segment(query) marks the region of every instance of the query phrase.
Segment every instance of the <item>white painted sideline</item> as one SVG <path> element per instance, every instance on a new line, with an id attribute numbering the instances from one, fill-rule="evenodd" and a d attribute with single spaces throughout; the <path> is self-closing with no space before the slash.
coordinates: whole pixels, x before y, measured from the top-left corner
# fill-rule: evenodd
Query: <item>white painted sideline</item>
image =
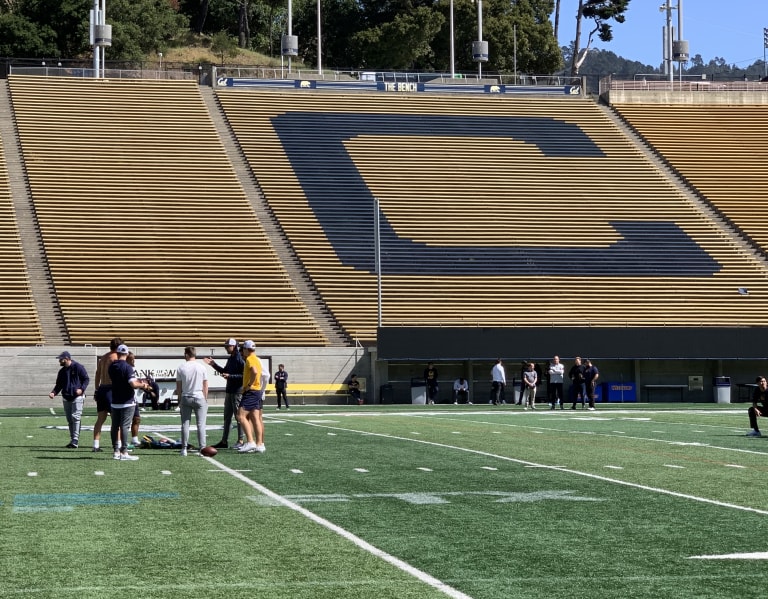
<path id="1" fill-rule="evenodd" d="M 328 529 L 373 555 L 391 564 L 421 581 L 455 599 L 472 599 L 471 597 L 401 560 L 379 549 L 346 530 L 321 517 L 252 480 L 212 458 L 204 458 L 220 469 L 228 473 L 276 502 L 297 512 L 314 522 Z"/>
<path id="2" fill-rule="evenodd" d="M 768 560 L 768 552 L 756 552 L 754 553 L 740 553 L 717 555 L 710 555 L 690 556 L 689 559 L 712 560 Z"/>

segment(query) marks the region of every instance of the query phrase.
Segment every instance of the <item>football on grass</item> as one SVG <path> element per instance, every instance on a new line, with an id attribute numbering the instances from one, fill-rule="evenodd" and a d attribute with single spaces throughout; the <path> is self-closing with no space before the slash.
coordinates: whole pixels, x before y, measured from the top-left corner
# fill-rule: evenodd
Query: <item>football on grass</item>
<path id="1" fill-rule="evenodd" d="M 210 457 L 211 457 L 215 456 L 218 452 L 216 448 L 212 446 L 206 446 L 201 449 L 200 452 L 203 456 Z"/>

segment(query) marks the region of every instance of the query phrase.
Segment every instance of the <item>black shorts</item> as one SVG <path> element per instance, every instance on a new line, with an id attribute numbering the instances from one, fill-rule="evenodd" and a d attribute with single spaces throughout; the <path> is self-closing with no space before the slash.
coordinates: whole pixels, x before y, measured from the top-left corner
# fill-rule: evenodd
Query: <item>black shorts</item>
<path id="1" fill-rule="evenodd" d="M 240 408 L 248 412 L 256 410 L 261 410 L 263 407 L 263 399 L 264 395 L 262 391 L 248 390 L 243 393 L 240 404 Z"/>
<path id="2" fill-rule="evenodd" d="M 112 394 L 112 385 L 101 384 L 97 389 L 94 395 L 96 402 L 98 412 L 111 412 Z"/>

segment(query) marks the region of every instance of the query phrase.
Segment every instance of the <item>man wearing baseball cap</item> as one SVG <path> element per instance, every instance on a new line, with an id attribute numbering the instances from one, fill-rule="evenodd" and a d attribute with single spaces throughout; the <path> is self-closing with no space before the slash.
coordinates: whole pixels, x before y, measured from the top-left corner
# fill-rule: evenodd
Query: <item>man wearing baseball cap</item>
<path id="1" fill-rule="evenodd" d="M 247 442 L 237 451 L 241 453 L 264 452 L 265 448 L 263 440 L 263 425 L 261 417 L 264 393 L 262 389 L 262 368 L 260 360 L 255 352 L 256 346 L 252 340 L 246 340 L 243 345 L 243 349 L 245 357 L 245 364 L 243 374 L 243 392 L 239 412 L 241 425 L 245 433 Z"/>
<path id="2" fill-rule="evenodd" d="M 84 400 L 84 394 L 89 382 L 89 377 L 84 367 L 79 363 L 73 360 L 69 351 L 64 351 L 56 357 L 61 367 L 58 373 L 55 385 L 49 396 L 52 400 L 57 394 L 61 393 L 64 411 L 69 427 L 70 441 L 65 448 L 77 448 L 79 444 L 79 437 Z"/>
<path id="3" fill-rule="evenodd" d="M 127 450 L 127 441 L 131 438 L 130 431 L 136 405 L 134 389 L 141 389 L 145 391 L 151 389 L 149 384 L 138 379 L 135 369 L 126 361 L 130 351 L 125 344 L 120 344 L 116 349 L 118 359 L 109 365 L 108 374 L 112 384 L 111 438 L 114 452 L 113 456 L 114 460 L 132 461 L 139 460 L 138 456 L 130 455 Z M 118 431 L 120 431 L 120 438 L 118 441 Z"/>
<path id="4" fill-rule="evenodd" d="M 237 347 L 237 339 L 231 338 L 225 342 L 224 347 L 228 355 L 227 362 L 223 367 L 217 364 L 212 357 L 206 357 L 202 360 L 226 379 L 224 410 L 224 426 L 222 440 L 213 446 L 217 448 L 228 448 L 228 440 L 233 416 L 237 420 L 238 441 L 234 448 L 239 449 L 244 444 L 244 437 L 238 414 L 242 393 L 244 359 Z"/>

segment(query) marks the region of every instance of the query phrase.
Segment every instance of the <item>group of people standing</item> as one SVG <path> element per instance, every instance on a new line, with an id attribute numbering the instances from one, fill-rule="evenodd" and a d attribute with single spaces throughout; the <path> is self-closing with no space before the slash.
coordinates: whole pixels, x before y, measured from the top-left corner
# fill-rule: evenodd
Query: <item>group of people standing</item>
<path id="1" fill-rule="evenodd" d="M 594 412 L 597 393 L 597 382 L 599 378 L 599 369 L 589 360 L 576 357 L 568 373 L 571 384 L 570 389 L 571 409 L 575 410 L 578 403 Z M 536 392 L 544 377 L 541 367 L 533 361 L 526 360 L 522 362 L 520 377 L 519 396 L 515 404 L 524 406 L 524 409 L 536 409 Z M 565 368 L 558 356 L 554 356 L 546 365 L 546 374 L 549 409 L 554 410 L 558 408 L 563 409 L 566 402 L 564 394 Z M 489 403 L 496 405 L 506 403 L 505 394 L 507 383 L 505 368 L 502 359 L 498 358 L 491 370 L 491 389 Z M 423 373 L 428 404 L 435 404 L 438 392 L 438 372 L 431 361 Z M 469 384 L 466 379 L 460 377 L 453 382 L 453 404 L 463 403 L 472 404 L 469 397 Z"/>
<path id="2" fill-rule="evenodd" d="M 155 397 L 154 406 L 159 395 L 158 385 L 150 378 L 141 378 L 135 368 L 135 356 L 119 337 L 110 340 L 110 349 L 98 359 L 95 379 L 97 414 L 93 432 L 93 452 L 103 451 L 100 445 L 101 431 L 107 417 L 111 417 L 110 433 L 114 460 L 134 461 L 140 459 L 128 451 L 138 444 L 139 410 L 135 392 L 138 388 L 150 397 Z M 223 439 L 213 447 L 226 448 L 233 417 L 237 420 L 238 442 L 235 446 L 239 453 L 265 452 L 262 414 L 264 395 L 270 374 L 256 354 L 255 342 L 248 340 L 239 348 L 235 339 L 229 339 L 224 345 L 229 357 L 225 366 L 219 366 L 211 356 L 203 360 L 226 379 L 226 385 Z M 176 389 L 181 417 L 181 455 L 186 457 L 189 446 L 191 418 L 195 414 L 199 447 L 206 447 L 206 423 L 208 407 L 208 376 L 206 368 L 197 360 L 196 347 L 188 346 L 184 349 L 184 363 L 177 368 Z M 79 448 L 81 422 L 85 395 L 90 379 L 83 365 L 73 360 L 70 353 L 65 351 L 58 355 L 60 367 L 54 387 L 49 394 L 50 399 L 61 393 L 64 412 L 68 422 L 70 441 L 65 448 Z M 288 408 L 285 392 L 287 378 L 286 374 L 276 374 L 276 389 L 282 389 L 282 398 Z M 280 365 L 280 373 L 284 373 L 284 366 Z M 278 391 L 278 407 L 281 396 Z"/>
<path id="3" fill-rule="evenodd" d="M 568 373 L 568 377 L 571 383 L 570 390 L 571 409 L 575 410 L 578 403 L 589 410 L 594 412 L 597 393 L 597 382 L 599 378 L 599 370 L 591 361 L 577 356 Z M 563 409 L 566 402 L 564 393 L 565 367 L 556 354 L 546 365 L 548 403 L 550 410 Z M 531 361 L 523 361 L 521 371 L 520 396 L 516 404 L 523 405 L 525 409 L 536 409 L 536 397 L 537 387 L 542 383 L 542 371 L 538 364 Z"/>
<path id="4" fill-rule="evenodd" d="M 225 378 L 224 425 L 222 440 L 212 446 L 218 449 L 229 447 L 229 435 L 234 417 L 238 430 L 238 441 L 234 447 L 239 453 L 265 453 L 263 416 L 264 398 L 270 374 L 256 354 L 256 344 L 251 340 L 245 340 L 240 348 L 235 338 L 229 338 L 224 345 L 228 357 L 224 366 L 218 365 L 213 357 L 206 357 L 202 360 Z M 195 347 L 185 347 L 185 363 L 177 369 L 176 390 L 181 411 L 182 427 L 182 444 L 181 455 L 186 457 L 192 412 L 195 414 L 199 444 L 201 448 L 207 445 L 206 428 L 208 384 L 206 368 L 196 362 Z"/>

